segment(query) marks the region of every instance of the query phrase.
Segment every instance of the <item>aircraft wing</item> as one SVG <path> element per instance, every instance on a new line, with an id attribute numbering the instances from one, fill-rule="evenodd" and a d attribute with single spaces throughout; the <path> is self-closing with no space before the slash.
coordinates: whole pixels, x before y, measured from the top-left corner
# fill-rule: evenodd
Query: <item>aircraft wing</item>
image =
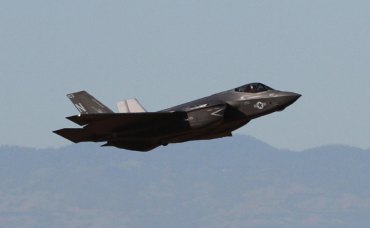
<path id="1" fill-rule="evenodd" d="M 93 125 L 108 124 L 111 122 L 121 125 L 142 123 L 145 122 L 161 121 L 166 120 L 174 120 L 179 121 L 184 120 L 188 117 L 186 112 L 146 112 L 144 113 L 124 113 L 90 114 L 84 114 L 71 116 L 66 118 L 81 126 L 89 125 Z"/>
<path id="2" fill-rule="evenodd" d="M 73 142 L 93 141 L 97 142 L 102 141 L 108 141 L 114 134 L 119 133 L 124 135 L 125 133 L 130 137 L 135 137 L 135 135 L 142 137 L 149 136 L 156 136 L 155 132 L 165 132 L 166 129 L 173 128 L 177 126 L 183 126 L 189 124 L 186 122 L 187 116 L 186 112 L 148 112 L 144 113 L 113 113 L 91 114 L 84 114 L 68 117 L 66 118 L 84 127 L 82 128 L 67 128 L 54 131 L 57 134 L 68 139 Z"/>

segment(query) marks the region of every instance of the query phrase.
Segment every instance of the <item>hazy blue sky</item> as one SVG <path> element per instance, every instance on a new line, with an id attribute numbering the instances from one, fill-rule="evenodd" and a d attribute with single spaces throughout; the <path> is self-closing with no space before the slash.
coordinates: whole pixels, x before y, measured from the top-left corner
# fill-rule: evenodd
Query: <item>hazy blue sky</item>
<path id="1" fill-rule="evenodd" d="M 254 81 L 259 81 L 279 90 L 295 91 L 304 95 L 298 102 L 283 112 L 270 115 L 252 122 L 238 131 L 242 134 L 248 134 L 267 142 L 276 147 L 299 149 L 334 143 L 346 144 L 367 149 L 370 145 L 370 25 L 370 1 L 311 0 L 303 1 L 214 1 L 189 1 L 159 0 L 155 1 L 89 0 L 72 1 L 20 0 L 2 0 L 0 4 L 0 91 L 1 119 L 0 144 L 40 147 L 54 147 L 69 144 L 67 140 L 50 133 L 56 129 L 76 126 L 63 118 L 78 113 L 65 96 L 66 93 L 84 89 L 89 91 L 104 103 L 113 108 L 118 100 L 137 97 L 148 110 L 154 111 Z"/>

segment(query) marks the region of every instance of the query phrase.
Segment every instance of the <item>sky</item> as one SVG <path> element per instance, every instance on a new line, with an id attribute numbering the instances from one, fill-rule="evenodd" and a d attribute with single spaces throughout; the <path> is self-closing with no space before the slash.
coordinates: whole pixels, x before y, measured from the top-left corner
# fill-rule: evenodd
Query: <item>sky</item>
<path id="1" fill-rule="evenodd" d="M 150 111 L 155 111 L 255 81 L 262 82 L 276 89 L 296 92 L 303 95 L 297 102 L 284 111 L 254 120 L 235 133 L 250 135 L 279 148 L 298 150 L 329 144 L 343 144 L 363 148 L 370 148 L 370 89 L 370 25 L 370 1 L 336 1 L 332 0 L 272 1 L 257 0 L 251 1 L 194 1 L 159 0 L 155 1 L 89 0 L 72 1 L 18 0 L 13 1 L 3 0 L 0 4 L 0 92 L 1 118 L 0 145 L 14 145 L 39 148 L 64 146 L 71 143 L 51 132 L 57 129 L 77 126 L 64 118 L 78 113 L 64 94 L 85 89 L 113 109 L 117 101 L 135 97 Z"/>

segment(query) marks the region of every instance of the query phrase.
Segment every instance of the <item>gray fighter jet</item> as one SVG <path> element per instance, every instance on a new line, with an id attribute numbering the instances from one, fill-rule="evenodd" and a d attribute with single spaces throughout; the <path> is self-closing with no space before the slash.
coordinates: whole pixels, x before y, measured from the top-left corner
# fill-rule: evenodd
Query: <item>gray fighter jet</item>
<path id="1" fill-rule="evenodd" d="M 53 132 L 75 143 L 91 141 L 96 142 L 106 142 L 103 146 L 112 146 L 125 149 L 139 151 L 149 151 L 161 145 L 165 146 L 171 143 L 179 143 L 194 140 L 206 140 L 232 136 L 232 132 L 246 124 L 253 119 L 284 109 L 295 102 L 302 95 L 294 93 L 278 91 L 260 83 L 252 83 L 237 88 L 216 94 L 157 112 L 147 112 L 136 99 L 125 100 L 118 103 L 119 113 L 115 113 L 85 91 L 68 94 L 67 96 L 79 111 L 80 115 L 71 116 L 66 118 L 83 127 L 81 128 L 65 128 Z"/>

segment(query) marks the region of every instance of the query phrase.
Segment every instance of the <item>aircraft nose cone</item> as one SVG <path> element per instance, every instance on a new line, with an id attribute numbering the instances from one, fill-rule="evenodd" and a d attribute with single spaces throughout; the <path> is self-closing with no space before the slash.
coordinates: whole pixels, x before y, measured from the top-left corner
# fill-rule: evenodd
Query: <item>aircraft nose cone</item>
<path id="1" fill-rule="evenodd" d="M 290 104 L 292 104 L 299 99 L 302 95 L 297 93 L 289 92 L 287 95 L 287 100 L 288 100 Z"/>
<path id="2" fill-rule="evenodd" d="M 280 110 L 284 110 L 284 109 L 292 104 L 298 100 L 302 95 L 297 93 L 289 92 L 283 92 L 279 98 L 280 101 L 278 102 L 279 104 Z"/>

